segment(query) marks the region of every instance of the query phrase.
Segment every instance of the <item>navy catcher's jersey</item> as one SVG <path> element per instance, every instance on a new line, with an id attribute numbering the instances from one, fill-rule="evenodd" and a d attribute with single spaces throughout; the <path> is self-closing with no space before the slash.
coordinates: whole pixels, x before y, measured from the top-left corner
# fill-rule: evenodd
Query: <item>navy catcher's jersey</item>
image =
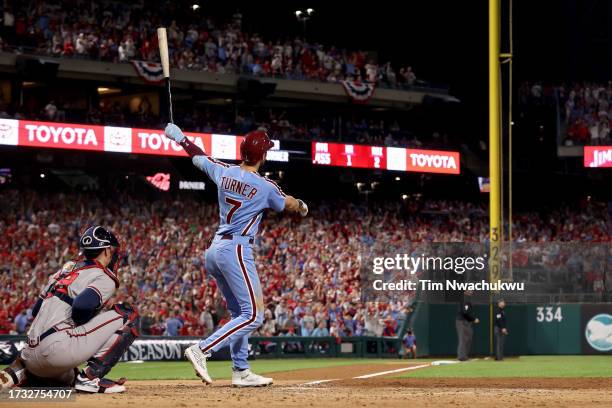
<path id="1" fill-rule="evenodd" d="M 285 195 L 277 184 L 255 172 L 245 171 L 239 166 L 227 164 L 207 156 L 194 156 L 193 161 L 194 165 L 203 171 L 218 186 L 218 199 L 220 211 L 220 222 L 217 234 L 227 234 L 254 237 L 258 229 L 264 210 L 270 208 L 278 212 L 283 211 L 285 206 Z"/>

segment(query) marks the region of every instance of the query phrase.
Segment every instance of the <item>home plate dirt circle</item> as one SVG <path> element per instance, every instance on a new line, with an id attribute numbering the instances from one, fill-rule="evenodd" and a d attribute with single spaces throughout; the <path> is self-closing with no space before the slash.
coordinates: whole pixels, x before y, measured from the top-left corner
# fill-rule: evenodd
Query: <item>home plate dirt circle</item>
<path id="1" fill-rule="evenodd" d="M 612 406 L 612 379 L 606 378 L 394 378 L 399 374 L 394 370 L 429 370 L 428 364 L 408 363 L 382 364 L 360 364 L 338 367 L 308 369 L 273 373 L 274 382 L 272 386 L 260 388 L 231 388 L 229 380 L 219 380 L 208 386 L 196 380 L 128 381 L 126 393 L 114 395 L 77 395 L 78 406 L 93 408 L 126 407 L 134 408 L 177 407 L 237 407 L 246 408 L 295 407 L 330 407 L 335 408 L 358 407 L 431 407 L 444 405 L 456 407 L 525 406 L 551 407 L 566 406 L 579 407 Z M 20 404 L 21 407 L 43 407 L 41 403 L 31 404 Z M 391 371 L 391 374 L 371 375 Z M 361 379 L 354 378 L 359 376 L 371 376 Z M 60 406 L 57 404 L 44 404 L 50 406 Z"/>

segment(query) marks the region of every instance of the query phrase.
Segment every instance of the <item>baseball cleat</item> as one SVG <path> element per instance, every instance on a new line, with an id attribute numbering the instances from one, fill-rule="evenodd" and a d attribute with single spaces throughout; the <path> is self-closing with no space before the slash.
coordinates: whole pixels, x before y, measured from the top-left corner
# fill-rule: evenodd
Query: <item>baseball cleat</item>
<path id="1" fill-rule="evenodd" d="M 194 344 L 196 345 L 191 346 L 185 350 L 185 356 L 191 363 L 196 372 L 196 375 L 201 378 L 203 382 L 210 385 L 213 381 L 208 372 L 207 368 L 206 359 L 210 357 L 210 353 L 204 353 L 200 348 L 198 344 Z"/>
<path id="2" fill-rule="evenodd" d="M 116 382 L 102 377 L 102 379 L 98 378 L 91 379 L 81 374 L 79 374 L 76 379 L 75 388 L 78 391 L 88 393 L 121 393 L 127 391 L 123 384 L 125 381 L 123 378 Z"/>
<path id="3" fill-rule="evenodd" d="M 9 389 L 15 386 L 18 386 L 23 383 L 26 378 L 26 370 L 22 360 L 19 356 L 10 366 L 0 371 L 0 390 L 4 390 Z"/>
<path id="4" fill-rule="evenodd" d="M 240 371 L 235 369 L 232 374 L 232 386 L 237 387 L 258 387 L 267 386 L 273 383 L 273 379 L 271 378 L 261 376 L 254 373 L 249 370 L 251 369 L 247 369 Z"/>

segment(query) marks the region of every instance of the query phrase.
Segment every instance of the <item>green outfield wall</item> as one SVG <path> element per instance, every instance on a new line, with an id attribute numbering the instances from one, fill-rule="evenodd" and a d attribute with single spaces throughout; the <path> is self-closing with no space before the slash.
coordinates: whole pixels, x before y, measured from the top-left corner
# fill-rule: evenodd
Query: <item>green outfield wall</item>
<path id="1" fill-rule="evenodd" d="M 506 306 L 506 314 L 508 333 L 505 349 L 507 355 L 605 354 L 612 354 L 612 304 L 521 304 Z M 455 320 L 459 306 L 455 304 L 437 304 L 419 303 L 416 307 L 411 323 L 417 338 L 419 356 L 453 355 L 456 353 L 457 339 Z M 473 355 L 490 355 L 490 305 L 474 305 L 474 315 L 480 319 L 480 323 L 475 325 L 472 350 Z"/>

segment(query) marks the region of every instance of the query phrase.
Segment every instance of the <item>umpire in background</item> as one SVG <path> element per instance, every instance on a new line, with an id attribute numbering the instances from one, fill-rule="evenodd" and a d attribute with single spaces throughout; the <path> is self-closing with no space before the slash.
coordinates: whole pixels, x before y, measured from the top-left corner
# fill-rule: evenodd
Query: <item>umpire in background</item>
<path id="1" fill-rule="evenodd" d="M 472 290 L 466 290 L 457 315 L 455 324 L 456 326 L 458 341 L 457 356 L 459 361 L 467 361 L 471 347 L 473 334 L 473 325 L 479 323 L 479 319 L 474 316 L 471 302 Z"/>
<path id="2" fill-rule="evenodd" d="M 497 303 L 497 309 L 495 314 L 494 325 L 494 333 L 496 345 L 496 360 L 499 361 L 503 360 L 504 356 L 504 349 L 505 337 L 507 336 L 508 332 L 506 325 L 505 308 L 505 301 L 501 298 Z"/>

